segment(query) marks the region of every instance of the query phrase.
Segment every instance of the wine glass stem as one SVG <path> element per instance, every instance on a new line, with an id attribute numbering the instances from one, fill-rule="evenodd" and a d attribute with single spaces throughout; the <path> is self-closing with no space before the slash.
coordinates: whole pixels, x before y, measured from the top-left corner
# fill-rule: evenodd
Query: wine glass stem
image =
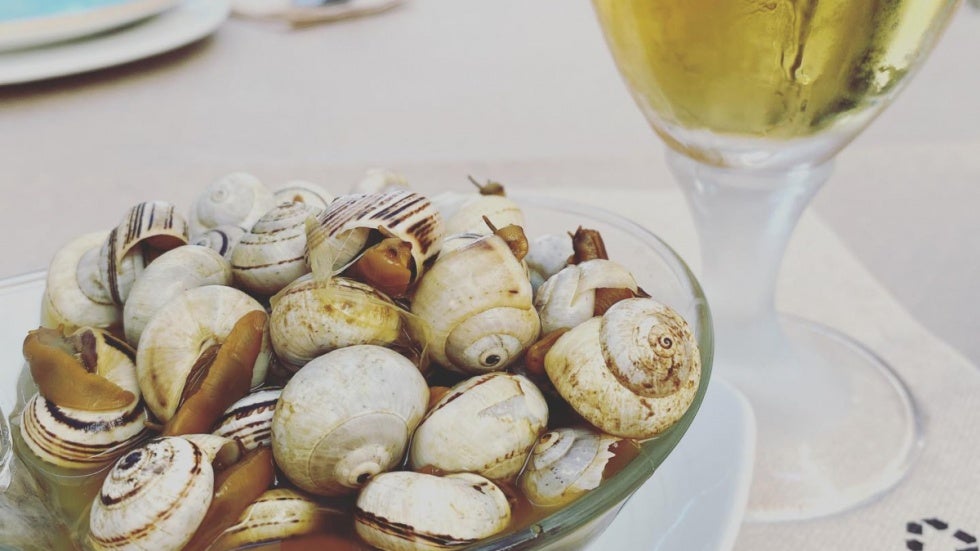
<path id="1" fill-rule="evenodd" d="M 767 363 L 774 369 L 787 363 L 778 359 L 785 344 L 780 332 L 775 307 L 775 284 L 786 244 L 803 210 L 832 171 L 832 160 L 816 165 L 802 165 L 783 170 L 734 169 L 707 165 L 669 149 L 667 157 L 670 167 L 685 193 L 700 238 L 702 263 L 701 278 L 712 312 L 715 328 L 717 356 L 725 363 L 751 366 L 753 371 Z M 814 267 L 818 269 L 833 269 L 829 267 Z"/>

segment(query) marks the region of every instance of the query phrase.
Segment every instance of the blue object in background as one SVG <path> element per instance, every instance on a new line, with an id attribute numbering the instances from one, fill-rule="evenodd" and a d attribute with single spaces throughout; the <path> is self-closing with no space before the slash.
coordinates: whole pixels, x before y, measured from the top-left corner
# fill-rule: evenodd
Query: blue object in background
<path id="1" fill-rule="evenodd" d="M 82 12 L 96 8 L 125 3 L 130 0 L 0 0 L 0 21 L 7 21 L 45 17 L 75 12 Z"/>

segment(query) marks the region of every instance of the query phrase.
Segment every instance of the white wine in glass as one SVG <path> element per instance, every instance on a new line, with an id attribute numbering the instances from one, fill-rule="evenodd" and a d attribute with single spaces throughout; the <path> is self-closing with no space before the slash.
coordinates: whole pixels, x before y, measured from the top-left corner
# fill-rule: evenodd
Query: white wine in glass
<path id="1" fill-rule="evenodd" d="M 799 520 L 840 512 L 880 496 L 903 478 L 923 441 L 912 397 L 894 372 L 864 347 L 832 329 L 808 321 L 776 315 L 773 290 L 785 245 L 803 209 L 830 174 L 833 156 L 855 137 L 897 93 L 932 48 L 958 2 L 953 0 L 593 0 L 606 39 L 621 73 L 646 118 L 668 145 L 668 162 L 686 195 L 702 241 L 702 279 L 715 319 L 717 373 L 734 381 L 752 402 L 758 421 L 758 449 L 747 519 L 760 521 Z M 833 266 L 815 265 L 812 270 L 834 270 Z"/>

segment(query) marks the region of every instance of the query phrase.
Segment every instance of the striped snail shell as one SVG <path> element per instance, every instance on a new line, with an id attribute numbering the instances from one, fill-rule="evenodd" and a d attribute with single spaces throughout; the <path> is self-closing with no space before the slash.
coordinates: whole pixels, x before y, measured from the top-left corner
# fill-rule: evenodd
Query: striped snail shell
<path id="1" fill-rule="evenodd" d="M 290 202 L 277 205 L 262 216 L 238 242 L 233 249 L 231 257 L 232 270 L 236 284 L 244 290 L 266 296 L 274 294 L 299 277 L 310 271 L 305 258 L 306 242 L 306 221 L 318 212 L 318 208 L 299 202 Z"/>
<path id="2" fill-rule="evenodd" d="M 692 403 L 700 381 L 701 364 L 698 344 L 687 322 L 672 309 L 650 298 L 632 298 L 615 303 L 602 317 L 594 317 L 563 334 L 545 356 L 545 370 L 558 392 L 579 414 L 600 430 L 616 436 L 639 439 L 650 438 L 664 431 L 678 420 Z"/>
<path id="3" fill-rule="evenodd" d="M 155 439 L 121 457 L 111 469 L 91 507 L 89 530 L 89 541 L 96 550 L 133 549 L 163 551 L 179 550 L 188 542 L 203 519 L 212 500 L 214 483 L 213 468 L 206 454 L 196 445 L 178 436 Z"/>
<path id="4" fill-rule="evenodd" d="M 99 411 L 91 411 L 60 406 L 37 393 L 32 397 L 22 412 L 21 434 L 26 444 L 39 458 L 48 463 L 72 469 L 87 469 L 108 464 L 148 433 L 145 423 L 147 417 L 143 403 L 139 398 L 139 389 L 136 378 L 133 351 L 125 344 L 106 332 L 97 329 L 83 328 L 76 335 L 90 343 L 86 353 L 100 375 L 133 394 L 133 402 L 121 408 Z"/>
<path id="5" fill-rule="evenodd" d="M 302 180 L 292 180 L 274 192 L 275 199 L 280 203 L 287 202 L 296 202 L 303 203 L 322 211 L 333 201 L 334 196 L 321 186 L 314 183 Z"/>
<path id="6" fill-rule="evenodd" d="M 214 250 L 225 259 L 230 261 L 233 248 L 244 235 L 247 231 L 239 226 L 231 225 L 226 225 L 209 229 L 195 236 L 191 244 L 207 247 Z"/>
<path id="7" fill-rule="evenodd" d="M 214 433 L 237 441 L 244 450 L 251 450 L 263 445 L 267 446 L 271 445 L 271 427 L 273 414 L 282 391 L 282 388 L 266 388 L 254 391 L 239 400 L 227 409 L 219 421 Z"/>
<path id="8" fill-rule="evenodd" d="M 435 551 L 456 548 L 499 533 L 507 527 L 511 517 L 510 505 L 504 492 L 492 482 L 481 476 L 469 473 L 450 474 L 442 477 L 406 471 L 383 473 L 373 479 L 360 491 L 355 508 L 355 527 L 359 536 L 374 547 L 394 551 Z"/>
<path id="9" fill-rule="evenodd" d="M 236 172 L 224 176 L 213 182 L 198 196 L 188 218 L 189 234 L 195 238 L 209 229 L 230 225 L 238 226 L 247 231 L 265 213 L 274 206 L 276 202 L 273 193 L 253 175 L 243 172 Z"/>
<path id="10" fill-rule="evenodd" d="M 213 546 L 219 549 L 236 549 L 252 544 L 276 541 L 317 532 L 324 523 L 327 514 L 322 505 L 294 490 L 283 488 L 277 488 L 265 492 L 254 502 L 245 509 L 235 524 L 225 530 Z"/>
<path id="11" fill-rule="evenodd" d="M 161 201 L 146 201 L 132 207 L 117 227 L 111 230 L 97 255 L 88 252 L 81 260 L 76 274 L 83 292 L 93 300 L 99 302 L 111 301 L 120 305 L 124 303 L 135 281 L 149 263 L 162 253 L 187 243 L 187 224 L 172 204 Z"/>
<path id="12" fill-rule="evenodd" d="M 570 502 L 588 491 L 597 487 L 601 483 L 604 469 L 614 455 L 610 448 L 622 439 L 585 428 L 561 428 L 545 433 L 537 442 L 519 479 L 519 484 L 524 493 L 533 504 L 545 507 L 560 506 Z"/>
<path id="13" fill-rule="evenodd" d="M 332 202 L 325 211 L 318 215 L 316 224 L 310 224 L 307 229 L 307 240 L 309 261 L 313 272 L 319 278 L 329 277 L 353 260 L 366 246 L 372 231 L 382 231 L 411 245 L 411 254 L 414 264 L 413 272 L 415 279 L 420 276 L 425 261 L 438 254 L 443 234 L 442 221 L 438 212 L 424 195 L 402 189 L 395 189 L 377 194 L 341 196 Z"/>

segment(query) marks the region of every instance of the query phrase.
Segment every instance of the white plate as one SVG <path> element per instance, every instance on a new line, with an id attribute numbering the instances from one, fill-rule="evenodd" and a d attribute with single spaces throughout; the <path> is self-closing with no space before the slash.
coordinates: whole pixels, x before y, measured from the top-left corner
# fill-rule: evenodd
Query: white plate
<path id="1" fill-rule="evenodd" d="M 588 547 L 590 551 L 620 550 L 673 551 L 726 551 L 731 549 L 738 531 L 747 499 L 755 446 L 755 422 L 749 405 L 744 397 L 718 376 L 713 377 L 700 411 L 681 441 L 652 477 L 632 497 L 606 531 Z M 16 403 L 18 378 L 24 364 L 21 349 L 26 333 L 40 324 L 40 307 L 44 286 L 44 273 L 36 273 L 0 281 L 0 310 L 3 314 L 3 322 L 0 326 L 0 407 L 7 416 Z"/>
<path id="2" fill-rule="evenodd" d="M 55 44 L 45 47 L 5 52 L 0 52 L 0 85 L 27 82 L 80 73 L 116 65 L 163 53 L 190 43 L 210 34 L 227 18 L 230 10 L 230 0 L 183 0 L 170 10 L 145 20 L 117 30 L 74 41 Z"/>
<path id="3" fill-rule="evenodd" d="M 737 390 L 713 373 L 705 399 L 692 424 L 677 446 L 650 479 L 635 493 L 608 528 L 588 549 L 592 551 L 619 550 L 671 551 L 727 551 L 733 547 L 743 516 L 747 500 L 755 449 L 755 421 L 750 405 Z"/>
<path id="4" fill-rule="evenodd" d="M 0 8 L 0 51 L 37 46 L 93 34 L 122 26 L 160 13 L 176 5 L 181 0 L 70 0 L 59 2 L 40 2 L 36 4 L 13 4 L 5 11 L 18 15 L 25 11 L 16 9 L 18 5 L 28 6 L 29 16 L 3 20 L 4 10 Z"/>

